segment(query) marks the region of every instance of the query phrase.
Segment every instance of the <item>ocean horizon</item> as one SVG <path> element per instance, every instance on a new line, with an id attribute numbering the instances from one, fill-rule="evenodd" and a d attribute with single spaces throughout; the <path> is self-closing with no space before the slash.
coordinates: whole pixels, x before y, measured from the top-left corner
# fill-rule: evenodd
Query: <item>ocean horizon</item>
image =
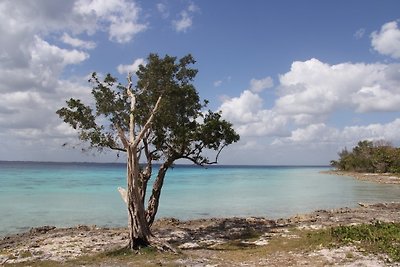
<path id="1" fill-rule="evenodd" d="M 330 166 L 271 166 L 249 165 L 212 165 L 205 168 L 192 165 L 178 164 L 168 171 L 161 197 L 157 218 L 172 217 L 183 220 L 200 218 L 261 216 L 275 219 L 313 211 L 319 209 L 329 209 L 341 207 L 356 207 L 358 202 L 370 203 L 400 201 L 400 185 L 388 185 L 356 180 L 350 177 L 324 174 L 320 171 L 330 170 Z M 117 190 L 119 186 L 126 187 L 126 165 L 122 163 L 7 161 L 0 161 L 0 236 L 21 232 L 43 225 L 54 225 L 58 227 L 67 227 L 84 224 L 112 227 L 127 226 L 126 207 Z"/>

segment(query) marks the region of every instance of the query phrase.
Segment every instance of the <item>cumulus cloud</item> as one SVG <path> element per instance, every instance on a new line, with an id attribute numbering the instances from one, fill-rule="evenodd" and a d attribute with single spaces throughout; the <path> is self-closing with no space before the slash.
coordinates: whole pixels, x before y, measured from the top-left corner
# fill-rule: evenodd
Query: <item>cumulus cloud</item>
<path id="1" fill-rule="evenodd" d="M 393 21 L 385 24 L 381 27 L 380 31 L 374 31 L 371 35 L 371 41 L 373 49 L 382 54 L 390 56 L 396 59 L 400 59 L 400 30 L 398 27 L 397 21 Z"/>
<path id="2" fill-rule="evenodd" d="M 285 116 L 281 116 L 272 110 L 263 109 L 263 99 L 258 95 L 246 89 L 239 97 L 228 99 L 227 98 L 219 108 L 222 112 L 223 116 L 234 124 L 239 134 L 247 136 L 277 135 L 281 135 L 287 122 Z"/>
<path id="3" fill-rule="evenodd" d="M 200 9 L 193 3 L 190 3 L 188 7 L 184 10 L 181 11 L 177 20 L 172 20 L 172 24 L 174 28 L 177 32 L 186 32 L 191 26 L 192 28 L 193 21 L 193 17 L 194 13 L 199 12 Z"/>
<path id="4" fill-rule="evenodd" d="M 46 64 L 47 63 L 51 63 L 48 65 L 53 66 L 59 63 L 61 68 L 67 65 L 72 64 L 77 64 L 87 59 L 90 56 L 86 53 L 81 51 L 76 50 L 72 50 L 62 49 L 54 45 L 50 44 L 46 41 L 35 35 L 35 41 L 30 52 L 32 57 L 32 63 L 38 65 Z"/>
<path id="5" fill-rule="evenodd" d="M 316 58 L 310 60 L 293 62 L 289 71 L 279 76 L 279 83 L 275 88 L 278 96 L 271 108 L 265 108 L 263 98 L 259 95 L 260 90 L 244 90 L 239 97 L 225 98 L 220 108 L 224 117 L 233 122 L 235 129 L 241 134 L 244 144 L 253 144 L 255 139 L 261 144 L 261 139 L 269 143 L 264 145 L 264 149 L 269 150 L 272 146 L 281 148 L 311 146 L 317 148 L 334 150 L 346 145 L 351 146 L 363 139 L 400 141 L 400 132 L 396 130 L 400 123 L 400 118 L 386 124 L 346 125 L 341 128 L 328 124 L 330 117 L 335 115 L 337 111 L 346 110 L 349 114 L 400 111 L 400 64 L 362 63 L 344 63 L 333 65 L 322 62 Z"/>
<path id="6" fill-rule="evenodd" d="M 291 135 L 290 136 L 286 138 L 286 140 L 297 143 L 307 143 L 314 142 L 319 143 L 324 142 L 328 142 L 333 139 L 332 137 L 336 135 L 337 135 L 335 129 L 334 129 L 327 127 L 324 123 L 320 123 L 318 124 L 311 124 L 303 128 L 298 128 L 292 131 Z"/>
<path id="7" fill-rule="evenodd" d="M 399 97 L 393 97 L 400 93 L 397 83 L 400 77 L 400 66 L 396 64 L 389 65 L 377 63 L 370 64 L 360 63 L 343 63 L 335 65 L 331 65 L 322 62 L 316 59 L 313 59 L 302 62 L 298 61 L 293 63 L 290 71 L 280 76 L 279 98 L 276 102 L 276 109 L 285 114 L 301 114 L 314 115 L 329 114 L 337 108 L 344 107 L 355 109 L 359 112 L 400 110 L 399 101 Z M 393 73 L 393 69 L 397 69 L 397 73 Z"/>
<path id="8" fill-rule="evenodd" d="M 105 1 L 99 0 L 79 0 L 74 3 L 73 12 L 78 15 L 81 16 L 86 20 L 91 20 L 95 22 L 94 24 L 87 24 L 92 26 L 85 29 L 90 33 L 100 29 L 106 25 L 105 31 L 106 29 L 109 34 L 109 39 L 121 43 L 125 43 L 131 41 L 135 35 L 147 29 L 147 25 L 139 22 L 139 15 L 141 10 L 135 3 L 135 2 L 123 0 L 109 0 Z"/>
<path id="9" fill-rule="evenodd" d="M 250 86 L 249 90 L 256 93 L 259 93 L 265 90 L 265 89 L 272 88 L 273 86 L 273 79 L 269 76 L 262 79 L 251 79 L 250 82 Z"/>
<path id="10" fill-rule="evenodd" d="M 72 46 L 73 47 L 87 49 L 94 49 L 96 46 L 95 42 L 89 41 L 84 41 L 78 38 L 74 38 L 69 35 L 68 33 L 64 33 L 61 38 L 62 41 L 67 44 Z"/>
<path id="11" fill-rule="evenodd" d="M 132 1 L 120 0 L 101 1 L 97 0 L 55 1 L 35 1 L 7 0 L 0 2 L 0 11 L 1 15 L 0 32 L 2 39 L 0 46 L 0 139 L 5 140 L 11 145 L 23 144 L 27 150 L 29 146 L 40 155 L 52 147 L 59 147 L 64 138 L 72 138 L 73 133 L 60 126 L 61 122 L 55 113 L 58 108 L 65 105 L 65 99 L 76 97 L 88 101 L 91 89 L 87 86 L 85 77 L 68 77 L 64 75 L 66 69 L 84 63 L 90 56 L 89 52 L 97 46 L 90 39 L 96 32 L 103 32 L 107 34 L 109 39 L 115 42 L 124 43 L 132 40 L 136 34 L 145 30 L 148 26 L 140 22 L 141 9 Z M 0 142 L 0 155 L 5 155 L 6 143 Z M 57 43 L 53 40 L 61 40 L 63 44 Z"/>
<path id="12" fill-rule="evenodd" d="M 396 119 L 392 121 L 384 124 L 375 123 L 367 125 L 346 126 L 342 129 L 327 126 L 325 123 L 313 124 L 303 128 L 298 128 L 292 131 L 290 136 L 280 140 L 286 142 L 302 144 L 317 143 L 317 144 L 328 143 L 337 144 L 337 143 L 354 145 L 360 140 L 381 140 L 396 141 L 400 140 L 400 132 L 397 130 L 400 125 L 400 119 Z"/>
<path id="13" fill-rule="evenodd" d="M 0 94 L 5 92 L 26 91 L 31 90 L 49 93 L 57 86 L 59 77 L 66 66 L 78 64 L 89 58 L 89 54 L 85 52 L 74 49 L 71 50 L 63 49 L 49 43 L 35 34 L 30 40 L 30 43 L 21 48 L 25 54 L 29 55 L 29 58 L 24 58 L 25 63 L 21 64 L 12 60 L 14 52 L 6 49 L 6 53 L 10 56 L 10 61 L 3 65 L 0 62 Z M 17 56 L 16 60 L 19 60 Z"/>
<path id="14" fill-rule="evenodd" d="M 357 109 L 355 109 L 359 112 L 376 111 L 399 111 L 400 97 L 399 92 L 392 91 L 384 89 L 380 83 L 370 87 L 364 87 L 354 94 L 353 99 L 355 102 L 359 103 Z"/>
<path id="15" fill-rule="evenodd" d="M 140 64 L 141 65 L 145 65 L 146 63 L 144 59 L 142 58 L 138 58 L 140 59 L 136 59 L 131 65 L 118 65 L 117 69 L 120 74 L 135 73 L 138 69 Z"/>
<path id="16" fill-rule="evenodd" d="M 91 35 L 99 31 L 108 32 L 110 40 L 123 43 L 132 40 L 136 34 L 147 29 L 147 25 L 140 22 L 141 9 L 133 1 L 121 0 L 109 0 L 105 1 L 99 0 L 54 1 L 42 1 L 38 2 L 15 0 L 13 1 L 2 1 L 0 4 L 0 9 L 2 16 L 2 24 L 0 30 L 16 37 L 23 38 L 25 33 L 29 36 L 33 31 L 35 34 L 44 35 L 59 31 L 66 31 L 74 35 L 84 33 Z"/>
<path id="17" fill-rule="evenodd" d="M 263 100 L 259 95 L 255 94 L 248 90 L 245 90 L 239 97 L 235 97 L 227 100 L 222 104 L 220 108 L 224 115 L 228 120 L 232 120 L 234 122 L 238 122 L 243 123 L 256 120 L 255 115 L 262 107 Z"/>

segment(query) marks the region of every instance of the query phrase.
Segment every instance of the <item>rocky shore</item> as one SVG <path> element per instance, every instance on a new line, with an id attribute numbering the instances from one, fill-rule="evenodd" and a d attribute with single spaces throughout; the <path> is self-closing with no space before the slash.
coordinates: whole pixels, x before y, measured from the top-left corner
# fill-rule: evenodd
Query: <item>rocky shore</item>
<path id="1" fill-rule="evenodd" d="M 169 243 L 183 253 L 173 260 L 173 265 L 180 266 L 236 266 L 247 264 L 251 266 L 266 265 L 271 266 L 290 265 L 294 266 L 306 264 L 320 266 L 343 263 L 343 257 L 339 255 L 352 255 L 352 263 L 362 264 L 348 266 L 385 266 L 384 261 L 380 258 L 358 252 L 351 247 L 336 249 L 322 248 L 317 251 L 285 253 L 278 257 L 254 258 L 254 261 L 246 259 L 242 262 L 218 263 L 222 258 L 217 249 L 233 240 L 242 240 L 244 246 L 268 246 L 269 241 L 275 236 L 289 238 L 297 238 L 290 234 L 289 230 L 294 228 L 303 230 L 318 229 L 332 226 L 367 223 L 378 221 L 389 222 L 400 222 L 400 203 L 386 203 L 372 204 L 360 203 L 360 207 L 355 209 L 345 208 L 330 210 L 319 210 L 314 212 L 276 220 L 256 217 L 242 218 L 220 218 L 183 221 L 172 219 L 162 219 L 157 221 L 153 228 L 154 233 L 159 239 Z M 0 240 L 0 265 L 16 263 L 48 261 L 63 262 L 81 257 L 124 247 L 127 243 L 127 228 L 101 228 L 94 226 L 80 226 L 68 228 L 57 228 L 53 226 L 45 226 L 38 228 L 33 228 L 28 232 L 5 237 Z M 252 233 L 263 233 L 251 239 Z M 217 261 L 218 265 L 209 265 Z"/>
<path id="2" fill-rule="evenodd" d="M 330 174 L 334 175 L 349 176 L 353 177 L 359 180 L 367 181 L 385 184 L 400 184 L 400 179 L 399 175 L 388 173 L 359 173 L 355 172 L 339 171 L 333 170 L 331 171 L 323 171 L 322 173 Z"/>

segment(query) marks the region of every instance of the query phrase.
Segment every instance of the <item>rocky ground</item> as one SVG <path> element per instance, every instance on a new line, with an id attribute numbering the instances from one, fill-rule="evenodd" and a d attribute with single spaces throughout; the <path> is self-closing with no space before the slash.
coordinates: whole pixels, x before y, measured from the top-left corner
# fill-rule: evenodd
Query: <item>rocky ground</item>
<path id="1" fill-rule="evenodd" d="M 338 171 L 335 170 L 331 171 L 322 172 L 324 173 L 336 175 L 350 176 L 355 178 L 359 180 L 367 181 L 385 184 L 400 184 L 400 178 L 398 174 L 384 173 L 362 173 L 352 172 Z"/>
<path id="2" fill-rule="evenodd" d="M 158 239 L 167 242 L 180 252 L 167 258 L 159 256 L 145 258 L 144 262 L 150 266 L 160 265 L 179 266 L 323 266 L 329 265 L 348 266 L 386 266 L 385 255 L 368 255 L 351 246 L 336 248 L 320 248 L 309 251 L 288 251 L 277 248 L 271 250 L 268 245 L 273 238 L 278 237 L 289 240 L 298 238 L 297 233 L 308 229 L 318 229 L 331 226 L 367 223 L 376 221 L 395 222 L 400 222 L 400 203 L 362 204 L 356 209 L 343 208 L 332 210 L 319 210 L 309 214 L 299 215 L 289 218 L 274 220 L 263 218 L 225 218 L 184 221 L 173 219 L 163 219 L 156 222 L 153 230 Z M 95 255 L 101 252 L 113 250 L 124 247 L 127 243 L 127 231 L 123 228 L 99 228 L 95 226 L 81 226 L 70 228 L 57 228 L 48 226 L 33 228 L 29 232 L 6 237 L 0 240 L 0 265 L 7 264 L 53 261 L 57 263 L 65 262 L 85 256 Z M 122 261 L 114 261 L 103 257 L 100 261 L 83 265 L 120 266 L 138 266 L 132 257 Z M 242 248 L 252 247 L 252 250 L 237 250 L 233 253 L 229 250 L 229 246 L 233 241 Z M 390 266 L 400 266 L 393 263 Z M 261 233 L 254 236 L 253 233 Z"/>

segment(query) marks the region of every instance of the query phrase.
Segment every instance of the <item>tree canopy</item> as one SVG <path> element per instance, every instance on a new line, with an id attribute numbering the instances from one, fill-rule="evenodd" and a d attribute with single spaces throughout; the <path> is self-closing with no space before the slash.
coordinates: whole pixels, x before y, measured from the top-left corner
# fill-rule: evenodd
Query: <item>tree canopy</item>
<path id="1" fill-rule="evenodd" d="M 118 83 L 116 79 L 108 73 L 101 82 L 97 73 L 93 73 L 90 81 L 93 85 L 92 93 L 96 103 L 95 107 L 83 104 L 81 100 L 72 98 L 67 101 L 67 106 L 60 109 L 56 112 L 63 120 L 74 128 L 79 130 L 79 138 L 84 141 L 88 141 L 91 147 L 101 150 L 105 148 L 122 151 L 126 150 L 119 135 L 121 131 L 125 133 L 129 131 L 130 103 L 127 87 L 135 96 L 134 131 L 139 132 L 145 125 L 160 96 L 162 99 L 151 123 L 151 131 L 146 131 L 145 142 L 141 144 L 141 148 L 147 147 L 153 159 L 159 159 L 166 156 L 177 158 L 186 158 L 196 164 L 209 164 L 215 162 L 202 154 L 204 149 L 219 150 L 225 146 L 237 141 L 239 137 L 232 128 L 230 123 L 222 119 L 220 113 L 210 111 L 204 112 L 208 101 L 201 103 L 198 93 L 192 83 L 198 71 L 188 66 L 196 62 L 190 54 L 182 58 L 175 64 L 176 58 L 168 56 L 161 58 L 155 54 L 150 54 L 147 65 L 141 65 L 136 73 L 138 80 L 136 87 L 132 87 L 132 81 L 130 77 L 127 86 Z"/>
<path id="2" fill-rule="evenodd" d="M 331 161 L 331 165 L 339 170 L 346 171 L 377 173 L 384 173 L 388 172 L 393 173 L 400 173 L 400 148 L 393 147 L 390 143 L 383 141 L 372 142 L 372 141 L 365 140 L 360 142 L 349 152 L 345 147 L 339 154 L 339 159 Z"/>

